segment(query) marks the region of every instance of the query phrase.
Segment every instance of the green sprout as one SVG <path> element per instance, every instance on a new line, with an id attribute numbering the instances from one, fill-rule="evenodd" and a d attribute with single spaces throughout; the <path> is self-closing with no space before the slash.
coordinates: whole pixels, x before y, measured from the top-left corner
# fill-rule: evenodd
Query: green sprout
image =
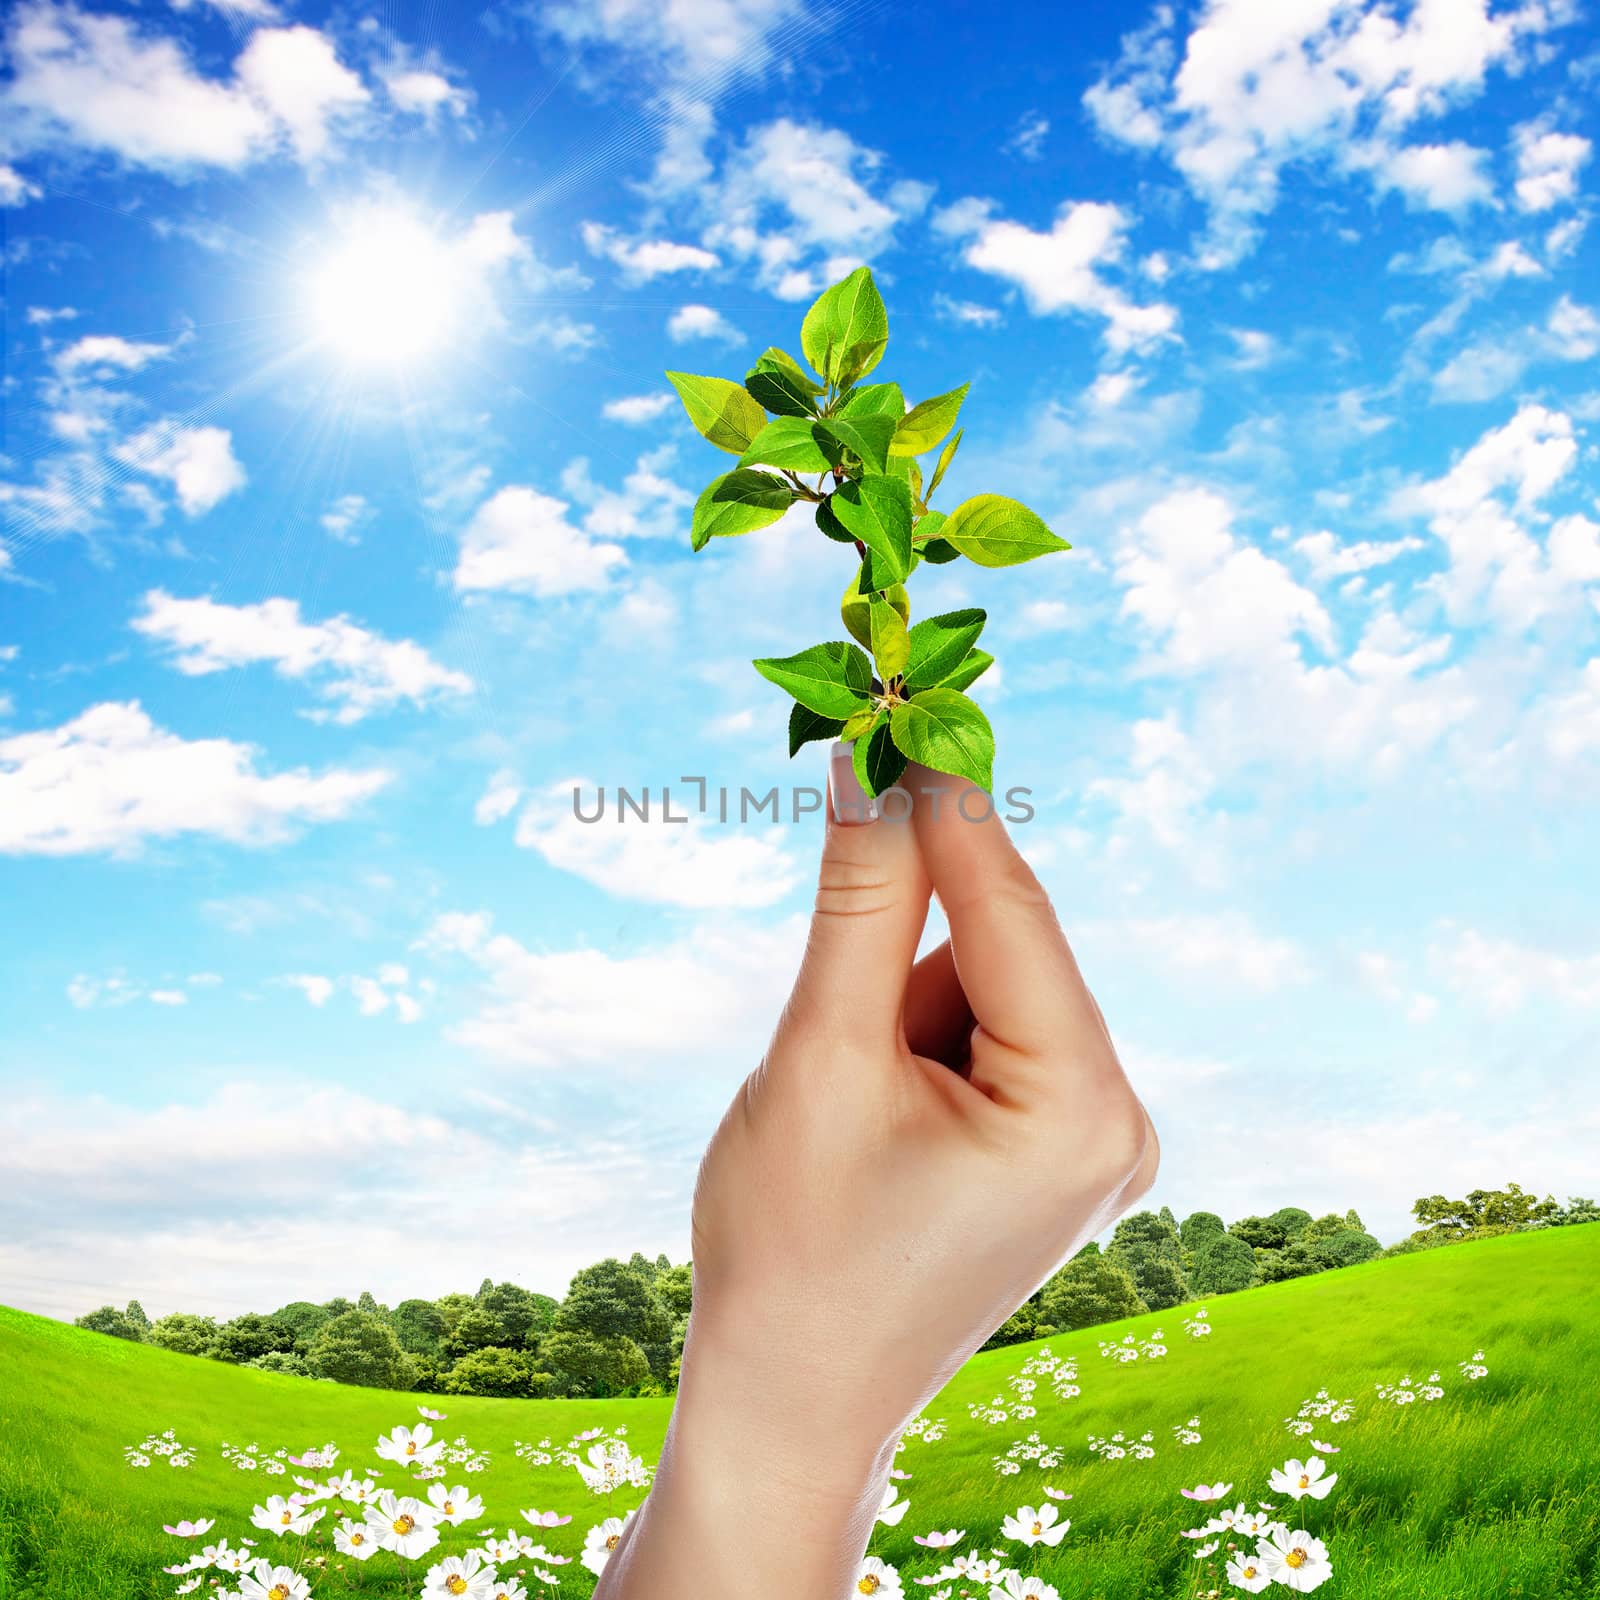
<path id="1" fill-rule="evenodd" d="M 984 712 L 965 692 L 995 659 L 976 645 L 987 618 L 982 609 L 961 609 L 912 624 L 906 582 L 921 563 L 943 564 L 964 557 L 983 567 L 1008 567 L 1070 546 L 1020 502 L 990 493 L 968 498 L 947 514 L 929 507 L 963 436 L 952 432 L 969 384 L 908 408 L 898 384 L 860 382 L 878 364 L 888 343 L 887 311 L 869 269 L 863 266 L 823 292 L 804 317 L 799 341 L 811 373 L 782 349 L 768 348 L 740 382 L 668 371 L 693 425 L 713 444 L 739 458 L 736 467 L 707 484 L 693 508 L 690 543 L 697 552 L 714 537 L 745 534 L 775 523 L 797 500 L 815 503 L 816 526 L 826 537 L 853 548 L 859 564 L 841 598 L 841 618 L 852 639 L 820 643 L 789 657 L 756 659 L 755 669 L 794 698 L 789 724 L 790 756 L 811 740 L 841 739 L 852 744 L 853 766 L 868 796 L 895 785 L 910 760 L 992 789 L 994 736 Z M 943 444 L 926 485 L 919 458 Z"/>

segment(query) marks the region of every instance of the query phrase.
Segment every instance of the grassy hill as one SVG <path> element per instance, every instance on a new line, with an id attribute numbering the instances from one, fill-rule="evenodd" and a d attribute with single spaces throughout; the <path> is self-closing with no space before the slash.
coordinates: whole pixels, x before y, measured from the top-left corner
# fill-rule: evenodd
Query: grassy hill
<path id="1" fill-rule="evenodd" d="M 1469 1243 L 1257 1289 L 1211 1302 L 1209 1338 L 1186 1338 L 1181 1309 L 1046 1341 L 1056 1355 L 1077 1357 L 1079 1396 L 1064 1400 L 1040 1377 L 1034 1417 L 989 1424 L 969 1417 L 968 1404 L 1016 1394 L 1007 1385 L 1039 1345 L 987 1352 L 969 1363 L 928 1411 L 948 1424 L 935 1443 L 911 1438 L 900 1457 L 909 1515 L 876 1531 L 872 1551 L 900 1568 L 910 1595 L 946 1554 L 915 1545 L 913 1533 L 965 1528 L 964 1549 L 1006 1548 L 1006 1562 L 1056 1585 L 1064 1600 L 1145 1600 L 1227 1588 L 1219 1567 L 1197 1562 L 1179 1531 L 1203 1521 L 1207 1510 L 1179 1497 L 1179 1485 L 1232 1481 L 1231 1501 L 1267 1501 L 1328 1544 L 1335 1570 L 1322 1595 L 1367 1600 L 1600 1600 L 1600 1224 Z M 513 1444 L 548 1439 L 558 1448 L 587 1428 L 624 1426 L 631 1444 L 653 1465 L 670 1411 L 668 1401 L 525 1401 L 403 1396 L 264 1374 L 121 1342 L 0 1308 L 0 1600 L 119 1600 L 172 1594 L 178 1582 L 160 1571 L 193 1548 L 160 1530 L 181 1518 L 216 1518 L 211 1538 L 255 1536 L 282 1561 L 333 1553 L 330 1541 L 277 1540 L 249 1526 L 251 1506 L 294 1482 L 229 1466 L 220 1445 L 301 1451 L 333 1440 L 343 1449 L 337 1468 L 372 1473 L 378 1434 L 417 1421 L 418 1400 L 449 1413 L 440 1431 L 491 1453 L 489 1469 L 464 1480 L 485 1500 L 483 1519 L 451 1534 L 430 1560 L 511 1526 L 575 1557 L 590 1526 L 639 1502 L 641 1489 L 593 1496 L 569 1466 L 528 1466 Z M 1355 1403 L 1351 1421 L 1318 1425 L 1314 1437 L 1336 1444 L 1339 1482 L 1326 1500 L 1289 1501 L 1268 1491 L 1268 1470 L 1312 1447 L 1284 1424 L 1320 1388 Z M 1042 1505 L 1045 1482 L 1070 1493 L 1071 1530 L 1055 1549 L 1004 1540 L 1000 1522 L 1020 1505 Z M 315 1596 L 404 1596 L 390 1561 L 316 1574 Z M 198 1454 L 189 1468 L 126 1466 L 122 1449 L 169 1428 Z M 992 1461 L 1032 1432 L 1062 1452 L 1059 1466 L 998 1476 Z M 1099 1342 L 1163 1329 L 1166 1357 L 1124 1364 L 1100 1357 Z M 1155 1457 L 1102 1460 L 1088 1451 L 1089 1435 L 1138 1437 L 1152 1431 Z M 1374 1389 L 1409 1374 L 1418 1386 L 1437 1368 L 1444 1397 L 1398 1407 Z M 577 1563 L 559 1568 L 561 1600 L 591 1593 L 592 1576 Z M 526 1506 L 572 1514 L 567 1527 L 531 1530 L 519 1515 Z M 1468 1383 L 1456 1364 L 1482 1349 L 1489 1376 Z M 1202 1443 L 1177 1446 L 1172 1428 L 1197 1415 Z"/>

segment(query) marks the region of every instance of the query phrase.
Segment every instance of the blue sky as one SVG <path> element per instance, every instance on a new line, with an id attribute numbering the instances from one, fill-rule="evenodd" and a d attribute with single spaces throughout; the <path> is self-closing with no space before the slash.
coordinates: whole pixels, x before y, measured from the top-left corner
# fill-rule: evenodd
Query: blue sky
<path id="1" fill-rule="evenodd" d="M 835 635 L 841 557 L 803 518 L 691 555 L 686 511 L 719 462 L 668 397 L 664 368 L 738 376 L 834 276 L 870 261 L 891 309 L 890 374 L 915 398 L 973 381 L 945 506 L 985 489 L 1026 499 L 1075 550 L 1011 572 L 923 568 L 917 609 L 985 604 L 1000 668 L 978 690 L 998 731 L 997 785 L 1031 788 L 1036 815 L 1016 833 L 1048 885 L 1165 1145 L 1157 1202 L 1224 1211 L 1356 1206 L 1383 1237 L 1399 1236 L 1415 1195 L 1503 1181 L 1592 1193 L 1600 965 L 1592 804 L 1600 758 L 1600 318 L 1593 208 L 1600 23 L 1569 0 L 1097 8 L 812 6 L 804 0 L 569 0 L 547 5 L 27 4 L 5 24 L 5 419 L 0 501 L 0 892 L 4 893 L 0 1297 L 58 1314 L 121 1298 L 219 1313 L 369 1287 L 390 1299 L 508 1277 L 557 1293 L 578 1264 L 635 1247 L 683 1258 L 696 1156 L 774 1022 L 800 945 L 818 835 L 810 821 L 578 826 L 570 786 L 820 784 L 821 750 L 784 759 L 784 701 L 747 663 Z"/>

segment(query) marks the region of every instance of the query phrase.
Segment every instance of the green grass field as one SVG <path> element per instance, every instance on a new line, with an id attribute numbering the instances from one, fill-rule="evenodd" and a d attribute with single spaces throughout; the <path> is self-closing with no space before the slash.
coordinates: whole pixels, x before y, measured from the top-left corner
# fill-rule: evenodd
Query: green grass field
<path id="1" fill-rule="evenodd" d="M 1355 1600 L 1600 1600 L 1600 1224 L 1492 1239 L 1364 1265 L 1213 1300 L 1208 1339 L 1185 1338 L 1182 1309 L 1047 1340 L 1056 1355 L 1076 1357 L 1081 1396 L 1062 1401 L 1042 1379 L 1034 1418 L 989 1425 L 969 1419 L 968 1403 L 1004 1393 L 1037 1344 L 985 1353 L 969 1363 L 928 1411 L 949 1424 L 937 1443 L 911 1439 L 899 1458 L 911 1511 L 897 1526 L 878 1528 L 871 1550 L 900 1569 L 909 1594 L 929 1593 L 911 1580 L 937 1570 L 942 1554 L 915 1545 L 913 1533 L 965 1528 L 963 1549 L 1005 1547 L 1007 1564 L 1044 1577 L 1067 1600 L 1190 1596 L 1224 1580 L 1179 1534 L 1208 1513 L 1176 1493 L 1180 1485 L 1231 1480 L 1233 1501 L 1267 1501 L 1328 1544 L 1335 1572 L 1320 1593 Z M 632 1445 L 653 1465 L 667 1421 L 669 1401 L 512 1401 L 395 1395 L 264 1374 L 124 1343 L 14 1311 L 0 1310 L 0 1596 L 5 1600 L 119 1600 L 172 1594 L 178 1581 L 160 1571 L 192 1547 L 161 1532 L 162 1523 L 210 1516 L 218 1525 L 207 1538 L 254 1536 L 282 1562 L 333 1553 L 323 1522 L 321 1542 L 260 1534 L 248 1524 L 253 1503 L 293 1489 L 292 1478 L 239 1472 L 221 1458 L 221 1443 L 301 1450 L 332 1440 L 344 1451 L 336 1468 L 372 1473 L 378 1433 L 417 1421 L 418 1398 L 449 1413 L 440 1431 L 492 1453 L 490 1469 L 467 1480 L 486 1503 L 482 1521 L 454 1533 L 417 1568 L 510 1525 L 575 1558 L 591 1525 L 640 1501 L 642 1489 L 593 1496 L 570 1467 L 531 1468 L 513 1454 L 513 1442 L 551 1439 L 558 1448 L 583 1429 L 624 1425 Z M 1268 1470 L 1312 1448 L 1283 1422 L 1321 1387 L 1355 1402 L 1353 1419 L 1314 1435 L 1338 1445 L 1339 1482 L 1326 1500 L 1287 1501 L 1268 1492 Z M 1001 1519 L 1022 1504 L 1041 1505 L 1044 1482 L 1069 1492 L 1070 1531 L 1058 1547 L 1027 1549 L 1002 1539 Z M 315 1596 L 408 1594 L 390 1558 L 314 1575 Z M 128 1468 L 122 1449 L 168 1427 L 199 1452 L 192 1468 Z M 1059 1467 L 998 1477 L 991 1460 L 1033 1431 L 1063 1453 Z M 1164 1330 L 1167 1357 L 1125 1365 L 1100 1357 L 1099 1341 Z M 1375 1384 L 1440 1371 L 1444 1398 L 1400 1407 L 1377 1398 Z M 1154 1459 L 1098 1460 L 1087 1437 L 1121 1431 L 1131 1439 L 1153 1430 Z M 594 1578 L 577 1563 L 559 1568 L 561 1598 L 590 1595 Z M 526 1506 L 572 1514 L 569 1526 L 531 1530 L 519 1515 Z M 1456 1364 L 1482 1348 L 1490 1376 L 1467 1383 Z M 1203 1442 L 1177 1447 L 1172 1427 L 1198 1415 Z"/>

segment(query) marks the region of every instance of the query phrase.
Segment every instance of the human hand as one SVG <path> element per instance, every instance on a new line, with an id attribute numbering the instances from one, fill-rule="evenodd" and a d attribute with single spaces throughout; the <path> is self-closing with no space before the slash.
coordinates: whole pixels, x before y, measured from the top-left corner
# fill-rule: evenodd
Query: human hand
<path id="1" fill-rule="evenodd" d="M 984 1340 L 1066 1258 L 1151 1186 L 1158 1145 L 1045 895 L 980 789 L 914 765 L 900 782 L 913 801 L 911 821 L 847 822 L 855 790 L 846 756 L 832 767 L 830 812 L 815 913 L 800 973 L 766 1055 L 735 1097 L 702 1162 L 693 1208 L 694 1303 L 674 1420 L 656 1483 L 606 1596 L 670 1600 L 715 1590 L 723 1571 L 757 1590 L 827 1600 L 844 1593 L 867 1539 L 900 1431 Z M 951 939 L 916 963 L 931 887 L 946 912 Z M 768 1572 L 753 1529 L 767 1503 L 787 1532 Z M 717 1505 L 739 1521 L 718 1558 Z M 679 1591 L 671 1549 L 688 1561 Z"/>

